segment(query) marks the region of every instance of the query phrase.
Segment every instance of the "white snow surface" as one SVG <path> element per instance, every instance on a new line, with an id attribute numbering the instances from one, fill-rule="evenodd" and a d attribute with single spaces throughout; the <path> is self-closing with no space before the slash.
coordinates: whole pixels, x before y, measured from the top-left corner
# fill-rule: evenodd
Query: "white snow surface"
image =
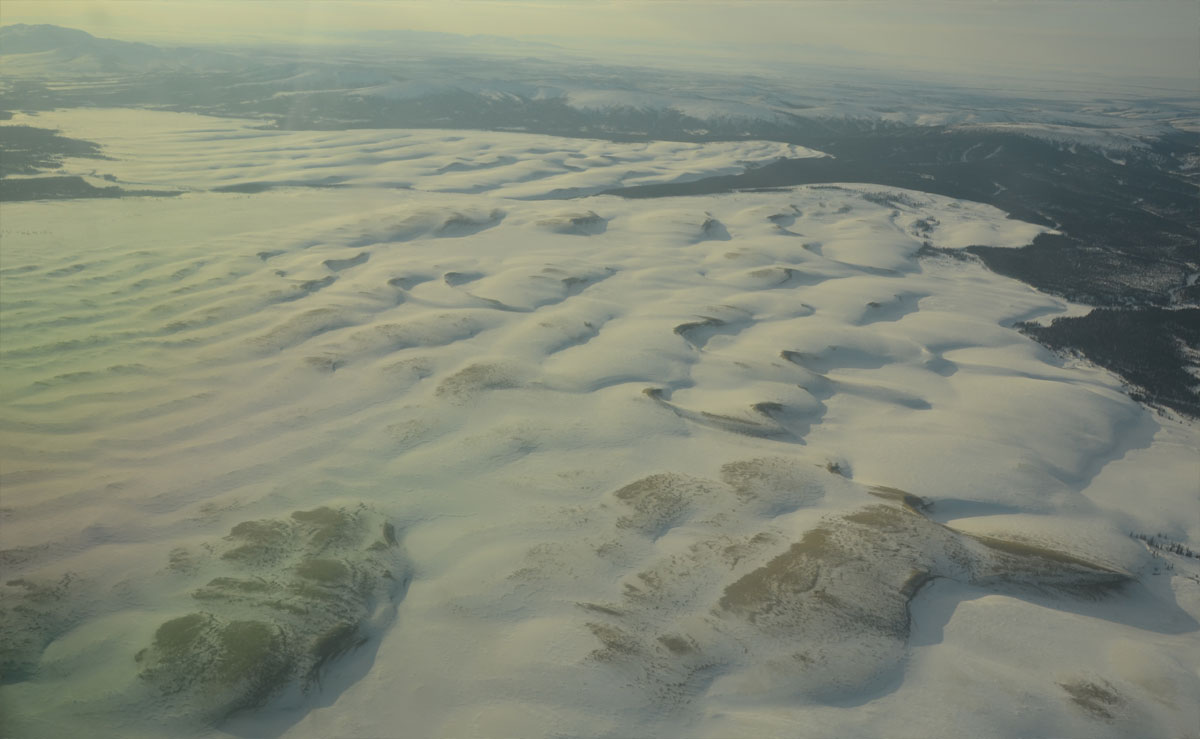
<path id="1" fill-rule="evenodd" d="M 0 712 L 11 736 L 398 737 L 680 736 L 1179 737 L 1200 725 L 1200 565 L 1180 556 L 1155 557 L 1128 533 L 1159 533 L 1199 549 L 1197 428 L 1150 412 L 1128 398 L 1112 374 L 1050 353 L 1012 329 L 1014 322 L 1066 313 L 1075 307 L 965 260 L 917 257 L 920 246 L 1023 245 L 1041 230 L 979 204 L 864 184 L 660 199 L 534 198 L 643 181 L 676 181 L 797 152 L 768 144 L 629 144 L 467 131 L 271 132 L 242 122 L 142 111 L 72 111 L 43 116 L 67 134 L 101 142 L 115 161 L 69 160 L 67 171 L 115 172 L 121 183 L 191 188 L 180 197 L 5 203 L 0 224 L 1 541 L 4 580 L 64 584 L 45 607 L 55 621 L 32 673 L 0 686 Z M 394 524 L 413 577 L 395 606 L 364 625 L 367 643 L 332 662 L 309 693 L 289 692 L 213 726 L 179 720 L 141 684 L 135 657 L 165 621 L 198 610 L 191 580 L 169 565 L 210 550 L 242 522 L 364 502 Z M 847 518 L 879 504 L 867 486 L 895 487 L 932 501 L 913 544 L 880 533 L 829 587 L 856 588 L 858 566 L 887 575 L 889 558 L 916 557 L 941 574 L 915 595 L 892 638 L 864 626 L 887 582 L 859 589 L 867 616 L 783 630 L 732 616 L 731 589 L 818 528 L 853 533 Z M 1131 575 L 1135 581 L 1116 592 L 1082 596 L 961 577 L 933 540 L 971 535 L 1026 542 Z M 330 174 L 353 188 L 283 187 L 250 195 L 206 191 L 223 183 L 311 183 Z"/>
<path id="2" fill-rule="evenodd" d="M 58 129 L 66 136 L 104 141 L 106 154 L 116 161 L 74 160 L 61 174 L 89 175 L 97 171 L 116 176 L 118 183 L 132 187 L 176 187 L 206 189 L 252 185 L 355 186 L 410 189 L 451 193 L 489 193 L 510 199 L 591 194 L 614 188 L 690 181 L 712 176 L 735 174 L 782 159 L 826 156 L 820 152 L 787 143 L 760 141 L 720 142 L 702 144 L 663 141 L 627 143 L 515 133 L 471 131 L 371 129 L 344 131 L 279 131 L 257 121 L 127 109 L 62 109 L 33 115 L 16 114 L 11 123 Z"/>
<path id="3" fill-rule="evenodd" d="M 1000 133 L 1014 133 L 1067 146 L 1081 145 L 1108 152 L 1116 152 L 1149 148 L 1156 129 L 1148 123 L 1140 128 L 1135 124 L 1128 124 L 1124 127 L 1094 128 L 1077 125 L 1036 122 L 988 122 L 984 123 L 968 123 L 954 126 L 954 130 L 969 131 L 990 131 Z"/>

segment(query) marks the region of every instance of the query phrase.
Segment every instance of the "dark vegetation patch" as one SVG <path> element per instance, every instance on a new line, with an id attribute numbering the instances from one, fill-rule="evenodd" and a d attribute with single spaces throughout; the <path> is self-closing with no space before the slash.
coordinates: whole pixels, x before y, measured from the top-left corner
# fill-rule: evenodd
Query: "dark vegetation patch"
<path id="1" fill-rule="evenodd" d="M 1200 552 L 1192 549 L 1182 542 L 1175 540 L 1161 533 L 1153 535 L 1131 532 L 1130 536 L 1145 543 L 1150 550 L 1157 552 L 1166 552 L 1187 558 L 1200 559 Z"/>
<path id="2" fill-rule="evenodd" d="M 21 125 L 0 125 L 0 202 L 59 199 L 92 198 L 116 198 L 130 196 L 168 196 L 180 194 L 176 191 L 127 190 L 115 185 L 95 187 L 79 176 L 55 175 L 36 176 L 46 172 L 60 169 L 65 158 L 108 159 L 101 152 L 100 146 L 93 142 L 65 137 L 53 130 Z M 102 175 L 102 180 L 115 181 L 111 175 Z"/>
<path id="3" fill-rule="evenodd" d="M 64 158 L 73 157 L 104 159 L 98 144 L 92 142 L 61 136 L 58 131 L 22 125 L 0 126 L 0 178 L 12 175 L 32 175 L 44 170 L 60 168 Z"/>
<path id="4" fill-rule="evenodd" d="M 622 580 L 620 601 L 605 605 L 580 603 L 592 620 L 587 626 L 599 643 L 591 658 L 620 670 L 654 696 L 669 692 L 677 702 L 703 693 L 703 674 L 755 664 L 790 696 L 838 704 L 876 678 L 880 670 L 904 658 L 911 629 L 910 602 L 932 578 L 946 578 L 991 590 L 1046 599 L 1069 597 L 1093 599 L 1110 595 L 1132 580 L 1131 575 L 1046 544 L 975 536 L 935 522 L 920 511 L 928 505 L 920 497 L 895 488 L 857 486 L 861 494 L 882 498 L 846 513 L 829 515 L 796 539 L 768 530 L 749 536 L 733 536 L 721 528 L 728 513 L 756 499 L 788 496 L 810 473 L 809 484 L 855 486 L 805 464 L 779 457 L 729 462 L 721 468 L 726 489 L 714 480 L 671 473 L 652 475 L 613 492 L 612 497 L 622 508 L 614 522 L 616 530 L 655 537 L 685 522 L 696 536 L 689 546 L 664 555 Z M 606 558 L 618 542 L 595 554 Z M 653 526 L 629 526 L 639 518 Z"/>
<path id="5" fill-rule="evenodd" d="M 1130 537 L 1142 542 L 1153 559 L 1151 574 L 1156 575 L 1176 572 L 1176 558 L 1183 559 L 1195 559 L 1200 560 L 1200 551 L 1195 550 L 1185 544 L 1162 533 L 1150 534 L 1130 532 Z M 1189 573 L 1184 571 L 1183 576 L 1200 583 L 1200 575 Z"/>
<path id="6" fill-rule="evenodd" d="M 1085 316 L 1055 319 L 1049 326 L 1026 323 L 1017 325 L 1020 330 L 1052 349 L 1078 352 L 1094 363 L 1114 372 L 1131 384 L 1133 397 L 1149 404 L 1164 406 L 1188 416 L 1200 418 L 1200 379 L 1187 370 L 1196 367 L 1200 349 L 1200 308 L 1169 309 L 1146 308 L 1142 309 L 1097 309 Z"/>
<path id="7" fill-rule="evenodd" d="M 407 563 L 400 552 L 395 526 L 368 508 L 321 508 L 295 512 L 288 518 L 245 521 L 234 526 L 227 537 L 196 554 L 188 570 L 177 574 L 222 573 L 191 591 L 192 612 L 169 619 L 158 628 L 150 644 L 135 655 L 141 678 L 156 689 L 179 716 L 217 722 L 238 710 L 259 706 L 292 683 L 307 692 L 319 683 L 322 671 L 335 659 L 365 644 L 369 638 L 367 621 L 380 603 L 401 598 L 407 578 Z M 174 552 L 172 562 L 188 553 Z"/>
<path id="8" fill-rule="evenodd" d="M 8 178 L 0 179 L 0 202 L 79 198 L 118 198 L 125 194 L 124 190 L 117 186 L 95 187 L 78 176 L 46 176 L 48 177 Z"/>
<path id="9" fill-rule="evenodd" d="M 993 271 L 1034 285 L 1044 291 L 1086 304 L 1104 306 L 1160 306 L 1172 303 L 1172 291 L 1182 287 L 1187 275 L 1193 269 L 1194 253 L 1189 260 L 1185 243 L 1163 244 L 1161 249 L 1149 244 L 1145 249 L 1115 249 L 1057 234 L 1039 234 L 1029 246 L 1018 249 L 982 246 L 971 246 L 966 251 L 977 256 Z"/>
<path id="10" fill-rule="evenodd" d="M 1060 687 L 1067 693 L 1072 702 L 1096 718 L 1108 721 L 1112 720 L 1116 711 L 1120 709 L 1126 701 L 1111 685 L 1102 680 L 1102 684 L 1084 680 L 1080 680 L 1072 683 L 1060 683 Z"/>
<path id="11" fill-rule="evenodd" d="M 79 584 L 69 572 L 56 580 L 25 578 L 7 580 L 0 589 L 0 684 L 13 683 L 31 679 L 37 672 L 42 652 L 49 643 L 75 626 L 84 617 L 78 607 L 68 607 L 79 590 Z"/>

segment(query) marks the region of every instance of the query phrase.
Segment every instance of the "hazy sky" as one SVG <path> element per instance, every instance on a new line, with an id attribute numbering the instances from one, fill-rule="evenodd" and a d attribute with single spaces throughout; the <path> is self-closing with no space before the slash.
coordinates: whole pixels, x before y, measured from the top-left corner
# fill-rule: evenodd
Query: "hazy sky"
<path id="1" fill-rule="evenodd" d="M 1195 0 L 955 0 L 745 0 L 721 2 L 661 0 L 377 0 L 373 1 L 233 0 L 4 0 L 0 5 L 0 22 L 57 23 L 111 37 L 176 43 L 307 36 L 319 32 L 396 29 L 543 38 L 571 47 L 600 39 L 675 46 L 684 44 L 720 52 L 737 52 L 741 46 L 781 54 L 818 46 L 825 56 L 842 54 L 848 64 L 867 66 L 884 64 L 933 69 L 976 69 L 1023 73 L 1038 70 L 1108 75 L 1154 75 L 1200 78 L 1200 3 Z"/>

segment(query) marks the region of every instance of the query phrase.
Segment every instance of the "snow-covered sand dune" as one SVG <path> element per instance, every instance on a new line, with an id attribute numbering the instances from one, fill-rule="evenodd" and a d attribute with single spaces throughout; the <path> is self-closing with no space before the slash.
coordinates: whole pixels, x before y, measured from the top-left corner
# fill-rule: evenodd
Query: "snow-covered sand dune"
<path id="1" fill-rule="evenodd" d="M 1195 430 L 1134 404 L 1110 374 L 1052 355 L 1011 328 L 1012 322 L 1069 311 L 1067 303 L 923 246 L 1024 245 L 1040 230 L 983 205 L 859 184 L 654 200 L 526 198 L 597 185 L 591 170 L 536 180 L 520 163 L 628 157 L 659 181 L 723 169 L 704 163 L 746 156 L 723 144 L 634 148 L 540 136 L 391 132 L 425 151 L 406 191 L 377 187 L 394 149 L 372 153 L 380 132 L 265 133 L 201 147 L 212 174 L 163 154 L 202 119 L 182 115 L 176 133 L 148 137 L 146 157 L 114 128 L 107 162 L 68 162 L 117 172 L 123 181 L 208 189 L 219 181 L 295 181 L 296 171 L 325 158 L 359 188 L 279 188 L 255 194 L 192 192 L 176 198 L 4 204 L 0 285 L 3 489 L 2 720 L 12 736 L 738 736 L 1128 736 L 1183 736 L 1198 724 L 1200 568 L 1181 557 L 1167 574 L 1130 530 L 1197 542 Z M 492 156 L 516 161 L 471 174 L 445 166 Z M 110 144 L 99 122 L 89 136 L 83 123 L 64 132 Z"/>
<path id="2" fill-rule="evenodd" d="M 702 144 L 663 141 L 630 143 L 524 134 L 469 131 L 372 129 L 344 131 L 283 131 L 270 128 L 266 122 L 175 113 L 120 109 L 65 109 L 32 115 L 16 114 L 12 123 L 60 129 L 64 135 L 102 140 L 112 161 L 78 160 L 62 173 L 86 176 L 97 172 L 115 177 L 120 184 L 253 192 L 280 186 L 408 188 L 447 193 L 489 193 L 511 198 L 573 197 L 621 187 L 691 181 L 707 177 L 737 173 L 784 158 L 816 157 L 824 154 L 800 146 L 768 141 L 717 142 Z"/>

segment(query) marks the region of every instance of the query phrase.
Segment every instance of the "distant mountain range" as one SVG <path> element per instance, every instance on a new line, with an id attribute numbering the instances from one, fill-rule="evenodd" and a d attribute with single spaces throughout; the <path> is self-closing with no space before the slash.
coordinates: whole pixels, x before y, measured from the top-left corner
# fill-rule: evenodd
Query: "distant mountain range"
<path id="1" fill-rule="evenodd" d="M 585 59 L 550 44 L 497 37 L 399 30 L 321 33 L 292 44 L 223 46 L 218 49 L 158 46 L 97 37 L 81 30 L 49 25 L 0 25 L 0 72 L 12 83 L 130 76 L 118 85 L 71 92 L 70 100 L 43 99 L 40 105 L 151 105 L 224 115 L 278 115 L 287 127 L 318 128 L 371 127 L 459 127 L 657 138 L 782 138 L 819 120 L 873 127 L 912 125 L 924 128 L 991 129 L 1066 145 L 1078 144 L 1119 153 L 1180 130 L 1193 130 L 1200 122 L 1200 113 L 1193 97 L 1164 90 L 1134 91 L 1107 90 L 1096 100 L 1036 88 L 995 90 L 901 75 L 893 71 L 812 65 L 795 66 L 749 77 L 687 69 L 676 60 L 651 71 L 618 55 L 609 60 Z M 171 75 L 152 83 L 139 75 Z"/>
<path id="2" fill-rule="evenodd" d="M 14 24 L 0 27 L 0 67 L 6 75 L 32 72 L 38 70 L 66 72 L 79 74 L 100 73 L 127 73 L 176 69 L 230 69 L 243 63 L 236 55 L 189 48 L 162 48 L 149 44 L 96 37 L 81 30 L 46 24 L 32 25 Z"/>
<path id="3" fill-rule="evenodd" d="M 131 54 L 138 54 L 143 57 L 161 54 L 160 50 L 153 46 L 147 44 L 98 38 L 81 30 L 46 24 L 31 25 L 23 24 L 0 26 L 0 55 L 36 53 L 74 48 L 82 53 L 114 53 L 122 51 Z"/>

